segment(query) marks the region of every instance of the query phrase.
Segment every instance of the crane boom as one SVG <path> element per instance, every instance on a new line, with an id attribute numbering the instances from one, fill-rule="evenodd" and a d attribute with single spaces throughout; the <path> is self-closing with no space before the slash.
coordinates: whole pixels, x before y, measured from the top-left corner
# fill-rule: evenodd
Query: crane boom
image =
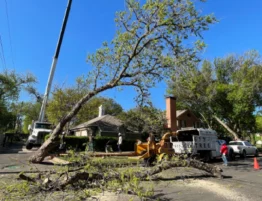
<path id="1" fill-rule="evenodd" d="M 40 112 L 38 121 L 41 122 L 45 121 L 44 120 L 45 113 L 47 102 L 51 87 L 57 62 L 61 46 L 64 34 L 65 31 L 68 18 L 72 2 L 72 0 L 68 0 L 68 4 L 66 9 L 64 18 L 58 41 L 56 48 L 54 57 L 52 63 L 48 80 L 42 104 Z"/>

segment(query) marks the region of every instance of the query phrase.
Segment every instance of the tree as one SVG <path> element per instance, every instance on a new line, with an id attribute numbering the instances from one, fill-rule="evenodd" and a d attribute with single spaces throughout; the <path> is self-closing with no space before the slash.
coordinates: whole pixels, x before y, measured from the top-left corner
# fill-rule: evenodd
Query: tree
<path id="1" fill-rule="evenodd" d="M 22 75 L 18 74 L 14 71 L 7 71 L 7 70 L 0 73 L 0 130 L 5 131 L 8 129 L 15 129 L 15 125 L 17 125 L 19 118 L 16 113 L 14 105 L 15 106 L 14 102 L 18 100 L 21 90 L 27 90 L 28 87 L 31 87 L 32 84 L 36 82 L 36 80 L 34 76 L 30 74 Z"/>
<path id="2" fill-rule="evenodd" d="M 130 110 L 126 112 L 124 112 L 120 115 L 118 117 L 123 121 L 126 128 L 132 131 L 135 131 L 139 133 L 146 133 L 148 134 L 152 132 L 160 136 L 167 130 L 163 126 L 167 124 L 166 123 L 165 113 L 157 108 L 145 106 L 143 107 L 138 107 Z"/>
<path id="3" fill-rule="evenodd" d="M 256 131 L 258 132 L 262 132 L 262 116 L 260 115 L 256 115 L 255 119 L 256 117 Z"/>
<path id="4" fill-rule="evenodd" d="M 47 109 L 47 116 L 49 121 L 56 124 L 64 117 L 79 100 L 86 92 L 85 88 L 80 87 L 77 84 L 77 87 L 66 88 L 64 89 L 60 88 L 56 88 L 52 94 L 52 98 L 49 102 Z M 85 104 L 83 106 L 77 115 L 68 123 L 73 126 L 85 122 L 94 118 L 98 116 L 98 109 L 101 104 L 105 110 L 105 114 L 116 115 L 120 114 L 123 110 L 121 106 L 112 99 L 108 98 L 100 97 L 94 97 Z"/>
<path id="5" fill-rule="evenodd" d="M 255 119 L 253 114 L 256 107 L 261 106 L 262 102 L 261 92 L 262 86 L 262 67 L 258 53 L 254 51 L 250 51 L 241 56 L 236 56 L 232 55 L 225 58 L 216 58 L 213 63 L 205 60 L 200 68 L 197 65 L 189 67 L 186 71 L 182 71 L 174 76 L 169 84 L 169 92 L 178 97 L 178 100 L 183 103 L 185 107 L 188 107 L 198 112 L 209 127 L 216 127 L 221 126 L 231 134 L 236 139 L 255 130 Z"/>
<path id="6" fill-rule="evenodd" d="M 115 37 L 110 44 L 104 42 L 102 48 L 97 50 L 95 53 L 88 56 L 87 60 L 94 68 L 89 73 L 86 79 L 89 85 L 87 93 L 73 106 L 71 111 L 59 122 L 50 137 L 30 159 L 31 162 L 39 162 L 55 147 L 58 137 L 66 123 L 70 121 L 80 110 L 84 104 L 100 93 L 110 89 L 126 86 L 134 87 L 138 91 L 137 101 L 141 102 L 145 101 L 148 96 L 148 89 L 155 86 L 156 83 L 169 76 L 176 69 L 175 67 L 182 63 L 189 63 L 197 60 L 197 53 L 204 47 L 204 43 L 197 39 L 201 36 L 201 32 L 208 29 L 209 24 L 215 22 L 215 18 L 211 15 L 202 16 L 195 8 L 191 1 L 157 0 L 149 0 L 143 5 L 134 0 L 127 0 L 127 10 L 122 12 L 118 12 L 115 21 L 117 24 L 118 29 Z"/>
<path id="7" fill-rule="evenodd" d="M 29 133 L 28 128 L 29 125 L 32 124 L 33 119 L 34 121 L 38 119 L 39 115 L 39 112 L 41 108 L 41 103 L 37 102 L 24 102 L 23 107 L 22 113 L 23 117 L 23 128 L 22 128 L 24 133 Z"/>

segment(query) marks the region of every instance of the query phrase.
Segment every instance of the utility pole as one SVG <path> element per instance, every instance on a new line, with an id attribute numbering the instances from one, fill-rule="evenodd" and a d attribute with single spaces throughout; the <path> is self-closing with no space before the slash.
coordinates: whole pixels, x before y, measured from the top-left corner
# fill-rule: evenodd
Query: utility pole
<path id="1" fill-rule="evenodd" d="M 52 63 L 48 80 L 44 96 L 41 108 L 38 121 L 43 122 L 44 120 L 45 112 L 48 98 L 50 91 L 54 75 L 59 54 L 63 38 L 66 27 L 67 22 L 69 15 L 70 10 L 72 2 L 72 0 L 68 0 L 68 3 L 63 21 L 62 27 L 60 33 L 59 38 L 55 52 L 55 54 Z"/>

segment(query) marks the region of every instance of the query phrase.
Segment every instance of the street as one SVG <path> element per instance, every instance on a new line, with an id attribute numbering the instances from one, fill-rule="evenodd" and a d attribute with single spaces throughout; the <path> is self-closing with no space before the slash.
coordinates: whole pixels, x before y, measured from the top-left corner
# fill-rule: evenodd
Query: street
<path id="1" fill-rule="evenodd" d="M 222 165 L 222 161 L 213 162 L 214 165 L 222 166 L 223 171 L 224 179 L 219 179 L 208 176 L 205 172 L 191 168 L 174 168 L 161 172 L 155 180 L 154 191 L 155 189 L 155 199 L 164 200 L 209 200 L 239 200 L 252 201 L 261 200 L 262 194 L 261 188 L 262 184 L 262 170 L 254 170 L 253 165 L 254 161 L 254 157 L 248 157 L 244 159 L 237 157 L 237 161 L 229 162 L 229 166 L 225 167 Z M 24 171 L 50 170 L 54 167 L 46 161 L 44 164 L 30 165 L 28 162 L 28 158 L 33 154 L 36 149 L 28 151 L 21 145 L 15 145 L 10 149 L 1 150 L 0 155 L 0 178 L 7 177 L 13 173 L 17 173 Z M 121 195 L 111 195 L 111 199 L 108 194 L 105 198 L 101 197 L 100 200 L 123 200 L 125 198 Z M 259 164 L 262 165 L 262 157 L 257 158 Z"/>

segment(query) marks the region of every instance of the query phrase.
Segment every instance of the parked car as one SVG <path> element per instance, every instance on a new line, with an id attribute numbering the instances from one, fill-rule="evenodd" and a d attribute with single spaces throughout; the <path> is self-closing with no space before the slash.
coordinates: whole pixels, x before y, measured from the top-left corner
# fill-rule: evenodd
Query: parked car
<path id="1" fill-rule="evenodd" d="M 229 144 L 229 146 L 233 148 L 235 154 L 239 155 L 244 158 L 247 156 L 245 155 L 255 155 L 253 156 L 257 157 L 259 153 L 257 148 L 250 143 L 251 142 L 245 141 L 230 141 Z"/>
<path id="2" fill-rule="evenodd" d="M 231 161 L 235 160 L 235 154 L 233 148 L 229 146 L 226 147 L 228 147 L 228 151 L 227 158 L 230 162 Z M 217 139 L 217 141 L 221 148 L 222 144 L 226 143 L 226 141 L 224 140 L 219 139 L 218 141 Z"/>

